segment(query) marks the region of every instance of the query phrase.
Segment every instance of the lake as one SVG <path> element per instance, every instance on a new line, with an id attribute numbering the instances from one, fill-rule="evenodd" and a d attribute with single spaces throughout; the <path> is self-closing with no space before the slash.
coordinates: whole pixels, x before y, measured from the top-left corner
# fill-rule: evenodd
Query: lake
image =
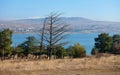
<path id="1" fill-rule="evenodd" d="M 70 34 L 66 37 L 68 38 L 64 40 L 70 42 L 64 47 L 68 47 L 77 43 L 80 43 L 80 45 L 85 47 L 87 55 L 90 55 L 91 51 L 91 50 L 94 46 L 94 38 L 98 36 L 98 34 L 97 33 L 93 33 L 89 34 L 85 33 L 86 34 Z M 26 39 L 26 37 L 31 36 L 35 36 L 38 40 L 39 38 L 38 34 L 13 34 L 12 41 L 13 39 L 13 44 L 12 45 L 14 46 L 24 42 Z"/>

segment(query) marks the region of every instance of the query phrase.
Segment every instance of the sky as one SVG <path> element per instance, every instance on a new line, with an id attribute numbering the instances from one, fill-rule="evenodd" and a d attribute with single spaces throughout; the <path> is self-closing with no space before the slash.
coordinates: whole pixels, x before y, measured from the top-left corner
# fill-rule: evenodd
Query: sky
<path id="1" fill-rule="evenodd" d="M 95 20 L 106 21 L 119 21 L 120 23 L 120 0 L 0 0 L 0 20 L 11 20 L 20 19 L 35 18 L 39 18 L 44 17 L 52 12 L 57 12 L 62 13 L 62 16 L 65 17 L 82 17 Z"/>

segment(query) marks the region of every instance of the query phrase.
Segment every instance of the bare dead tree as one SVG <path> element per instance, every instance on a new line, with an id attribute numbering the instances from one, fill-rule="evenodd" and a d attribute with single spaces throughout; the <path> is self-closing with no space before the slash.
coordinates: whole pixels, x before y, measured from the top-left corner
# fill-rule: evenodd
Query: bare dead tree
<path id="1" fill-rule="evenodd" d="M 41 35 L 40 46 L 40 53 L 41 55 L 41 51 L 43 48 L 43 44 L 44 34 L 46 21 L 46 17 L 43 23 L 43 26 L 41 30 L 43 31 L 41 31 Z"/>
<path id="2" fill-rule="evenodd" d="M 44 40 L 45 41 L 45 45 L 46 43 L 48 47 L 47 51 L 48 49 L 48 55 L 50 59 L 52 55 L 52 53 L 53 47 L 58 45 L 62 45 L 66 43 L 67 42 L 63 42 L 63 38 L 64 40 L 66 35 L 64 33 L 68 31 L 67 27 L 68 29 L 68 25 L 64 22 L 63 23 L 60 17 L 59 18 L 60 14 L 55 13 L 51 13 L 50 15 L 45 18 L 43 26 L 43 33 L 42 31 L 43 34 L 41 40 L 41 41 Z M 41 46 L 42 44 L 44 42 L 41 42 Z"/>

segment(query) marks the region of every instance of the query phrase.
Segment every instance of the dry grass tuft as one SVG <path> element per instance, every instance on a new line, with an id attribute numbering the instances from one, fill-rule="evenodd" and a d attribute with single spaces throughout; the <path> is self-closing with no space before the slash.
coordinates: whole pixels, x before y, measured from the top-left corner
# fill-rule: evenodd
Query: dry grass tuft
<path id="1" fill-rule="evenodd" d="M 66 74 L 71 75 L 120 75 L 120 56 L 116 56 L 112 55 L 108 57 L 94 58 L 96 57 L 89 57 L 77 59 L 61 59 L 45 60 L 29 61 L 16 61 L 6 60 L 2 62 L 1 60 L 0 63 L 0 75 L 68 75 Z"/>

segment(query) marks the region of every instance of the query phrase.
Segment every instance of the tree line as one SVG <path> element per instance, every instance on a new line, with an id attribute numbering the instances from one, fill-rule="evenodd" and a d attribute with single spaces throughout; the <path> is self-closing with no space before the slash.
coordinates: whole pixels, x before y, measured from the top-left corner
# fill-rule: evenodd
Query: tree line
<path id="1" fill-rule="evenodd" d="M 51 13 L 51 14 L 44 18 L 43 23 L 43 25 L 39 32 L 40 36 L 39 40 L 37 39 L 35 38 L 37 37 L 31 36 L 27 37 L 25 41 L 22 43 L 16 46 L 11 46 L 12 42 L 12 36 L 13 32 L 9 29 L 7 29 L 0 31 L 0 57 L 2 60 L 9 57 L 17 55 L 19 57 L 28 57 L 29 55 L 29 54 L 40 57 L 40 56 L 45 54 L 50 59 L 51 59 L 53 55 L 56 58 L 62 58 L 66 57 L 73 58 L 79 58 L 84 57 L 86 56 L 86 52 L 85 48 L 78 43 L 74 45 L 67 48 L 64 48 L 64 44 L 65 45 L 69 42 L 63 40 L 68 38 L 70 37 L 66 37 L 67 35 L 66 31 L 67 32 L 70 30 L 68 26 L 65 22 L 61 20 L 60 14 L 55 13 Z M 96 38 L 95 39 L 95 43 L 94 47 L 91 52 L 92 55 L 94 55 L 98 53 L 105 53 L 120 54 L 120 35 L 117 34 L 112 36 L 108 36 L 110 35 L 106 33 L 102 33 Z"/>
<path id="2" fill-rule="evenodd" d="M 98 35 L 98 37 L 93 40 L 95 40 L 95 44 L 93 50 L 92 48 L 91 54 L 96 55 L 94 54 L 101 53 L 107 53 L 116 54 L 120 54 L 120 35 L 118 34 L 114 34 L 116 35 L 111 36 L 107 33 L 100 33 L 102 34 Z"/>
<path id="3" fill-rule="evenodd" d="M 40 50 L 40 46 L 38 41 L 34 36 L 30 36 L 26 38 L 26 40 L 22 43 L 18 45 L 13 47 L 12 45 L 11 47 L 12 41 L 12 31 L 8 29 L 4 29 L 6 30 L 0 32 L 0 52 L 0 56 L 2 60 L 3 60 L 8 57 L 12 55 L 16 55 L 17 53 L 18 57 L 28 57 L 29 53 L 30 54 L 37 56 L 37 55 L 39 56 L 44 54 L 49 56 L 48 53 L 48 46 L 44 46 L 43 44 L 42 50 Z M 67 48 L 62 47 L 64 46 L 58 45 L 58 46 L 56 45 L 52 46 L 52 54 L 50 54 L 57 57 L 55 58 L 63 58 L 67 56 L 69 57 L 76 58 L 85 57 L 86 55 L 86 53 L 85 48 L 78 43 L 79 44 L 76 44 Z M 5 35 L 4 36 L 2 35 L 1 34 L 2 33 L 4 32 Z"/>
<path id="4" fill-rule="evenodd" d="M 76 44 L 73 46 L 68 47 L 70 48 L 64 48 L 64 44 L 65 46 L 68 42 L 63 40 L 67 38 L 66 35 L 66 33 L 69 29 L 67 24 L 63 21 L 62 21 L 60 16 L 61 14 L 56 13 L 52 13 L 46 17 L 45 18 L 43 21 L 43 27 L 40 29 L 39 34 L 40 32 L 40 37 L 39 42 L 34 36 L 30 36 L 26 38 L 26 42 L 25 40 L 24 42 L 20 44 L 15 47 L 11 47 L 12 41 L 12 31 L 10 29 L 6 29 L 2 31 L 0 31 L 0 57 L 3 59 L 5 59 L 5 57 L 8 57 L 12 55 L 16 55 L 26 57 L 30 54 L 39 56 L 43 54 L 46 54 L 49 58 L 50 60 L 52 56 L 55 56 L 57 58 L 64 58 L 65 56 L 74 57 L 72 58 L 84 57 L 86 56 L 86 52 L 84 46 L 83 48 L 80 44 Z"/>

